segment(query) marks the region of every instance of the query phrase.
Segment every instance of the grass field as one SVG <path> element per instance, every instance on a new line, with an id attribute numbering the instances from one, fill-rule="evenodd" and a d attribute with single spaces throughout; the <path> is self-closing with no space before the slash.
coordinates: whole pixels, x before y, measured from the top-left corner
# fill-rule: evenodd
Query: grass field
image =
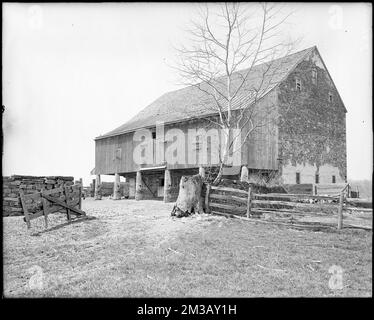
<path id="1" fill-rule="evenodd" d="M 59 227 L 67 219 L 62 215 L 50 215 L 51 229 L 43 233 L 43 217 L 32 221 L 33 228 L 29 232 L 21 217 L 3 217 L 4 293 L 5 297 L 138 297 L 142 296 L 163 297 L 269 297 L 292 296 L 297 297 L 372 296 L 372 231 L 346 229 L 340 232 L 333 231 L 325 232 L 301 231 L 282 226 L 258 224 L 216 216 L 200 215 L 178 219 L 169 216 L 173 204 L 165 204 L 159 201 L 109 200 L 95 201 L 87 198 L 82 205 L 90 219 L 78 221 Z M 334 265 L 342 268 L 342 289 L 329 289 L 329 280 L 332 275 L 328 270 Z M 35 284 L 36 277 L 41 280 Z"/>

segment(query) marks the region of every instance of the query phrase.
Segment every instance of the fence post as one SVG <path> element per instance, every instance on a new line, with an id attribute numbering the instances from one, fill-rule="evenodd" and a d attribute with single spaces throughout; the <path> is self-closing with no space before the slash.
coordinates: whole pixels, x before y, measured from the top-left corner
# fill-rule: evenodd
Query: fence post
<path id="1" fill-rule="evenodd" d="M 205 207 L 206 213 L 210 213 L 209 203 L 209 199 L 210 189 L 211 188 L 210 184 L 207 184 L 206 187 L 205 202 Z"/>
<path id="2" fill-rule="evenodd" d="M 66 186 L 63 187 L 63 192 L 65 196 L 65 199 L 66 205 L 70 205 L 68 203 L 68 187 Z M 69 223 L 71 220 L 71 214 L 70 209 L 66 208 L 67 219 Z"/>
<path id="3" fill-rule="evenodd" d="M 82 197 L 83 187 L 82 183 L 79 187 L 79 199 L 78 208 L 81 209 L 82 207 Z"/>
<path id="4" fill-rule="evenodd" d="M 246 211 L 247 218 L 249 218 L 251 213 L 252 198 L 252 194 L 251 187 L 249 187 L 248 190 L 247 208 L 247 213 Z"/>
<path id="5" fill-rule="evenodd" d="M 29 215 L 24 197 L 24 193 L 22 189 L 19 190 L 19 191 L 21 202 L 23 208 L 24 216 L 25 221 L 27 225 L 27 228 L 30 229 L 31 227 L 31 225 Z"/>
<path id="6" fill-rule="evenodd" d="M 340 194 L 339 202 L 338 213 L 338 230 L 341 230 L 343 226 L 343 207 L 344 191 L 341 191 Z"/>
<path id="7" fill-rule="evenodd" d="M 49 228 L 48 227 L 48 216 L 49 212 L 48 205 L 48 201 L 43 197 L 42 196 L 43 212 L 43 213 L 45 221 L 45 229 Z M 43 192 L 42 190 L 41 194 L 41 196 Z"/>

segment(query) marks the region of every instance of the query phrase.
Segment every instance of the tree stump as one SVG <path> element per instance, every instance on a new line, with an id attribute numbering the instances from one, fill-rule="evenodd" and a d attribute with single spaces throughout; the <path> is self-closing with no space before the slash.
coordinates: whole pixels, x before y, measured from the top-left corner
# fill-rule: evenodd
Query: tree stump
<path id="1" fill-rule="evenodd" d="M 171 216 L 181 217 L 189 215 L 193 213 L 203 213 L 203 200 L 201 195 L 202 191 L 202 184 L 203 186 L 202 177 L 198 174 L 196 175 L 187 177 L 182 175 L 179 187 L 179 192 L 177 200 L 171 213 Z"/>

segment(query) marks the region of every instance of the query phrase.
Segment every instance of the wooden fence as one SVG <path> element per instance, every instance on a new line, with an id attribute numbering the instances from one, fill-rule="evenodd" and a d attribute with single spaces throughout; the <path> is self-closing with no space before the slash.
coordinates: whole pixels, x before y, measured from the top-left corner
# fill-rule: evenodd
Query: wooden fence
<path id="1" fill-rule="evenodd" d="M 272 222 L 306 226 L 309 223 L 300 222 L 301 218 L 309 216 L 336 216 L 336 224 L 338 229 L 342 229 L 343 225 L 343 213 L 345 197 L 345 189 L 341 190 L 339 194 L 335 196 L 328 196 L 304 194 L 286 194 L 274 193 L 262 194 L 252 192 L 251 187 L 246 191 L 233 188 L 215 186 L 207 185 L 205 195 L 205 207 L 207 211 L 216 214 L 252 220 Z M 318 223 L 313 225 L 323 226 Z"/>
<path id="2" fill-rule="evenodd" d="M 21 189 L 20 196 L 24 214 L 24 219 L 29 229 L 31 226 L 31 220 L 44 216 L 46 229 L 48 226 L 48 215 L 57 212 L 62 212 L 66 213 L 68 221 L 71 221 L 71 215 L 81 216 L 85 216 L 85 212 L 81 210 L 82 198 L 82 185 L 74 185 L 70 186 L 66 186 L 48 190 L 43 190 L 39 192 L 31 194 L 25 194 Z"/>

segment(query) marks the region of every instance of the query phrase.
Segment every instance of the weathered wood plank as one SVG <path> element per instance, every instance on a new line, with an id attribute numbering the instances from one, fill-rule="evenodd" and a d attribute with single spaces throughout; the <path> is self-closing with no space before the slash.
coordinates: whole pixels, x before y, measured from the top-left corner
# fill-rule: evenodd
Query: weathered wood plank
<path id="1" fill-rule="evenodd" d="M 311 203 L 313 204 L 307 203 L 303 203 L 288 201 L 283 201 L 265 200 L 253 200 L 252 203 L 257 204 L 266 204 L 271 205 L 269 204 L 276 205 L 285 205 L 293 207 L 298 207 L 311 208 L 315 207 L 316 208 L 328 208 L 332 209 L 338 205 L 333 203 L 330 204 L 326 203 L 320 204 L 322 203 Z"/>
<path id="2" fill-rule="evenodd" d="M 29 214 L 29 220 L 32 220 L 36 218 L 40 217 L 44 215 L 44 211 L 42 210 L 40 211 L 39 211 L 33 214 Z M 25 221 L 26 221 L 25 217 L 24 220 Z"/>
<path id="3" fill-rule="evenodd" d="M 338 196 L 324 196 L 301 194 L 287 194 L 273 193 L 270 193 L 266 194 L 253 194 L 254 197 L 265 198 L 271 197 L 274 198 L 290 198 L 294 199 L 297 198 L 316 199 L 316 200 L 320 199 L 333 200 L 337 200 L 338 198 Z"/>
<path id="4" fill-rule="evenodd" d="M 78 206 L 80 201 L 78 200 L 80 199 L 70 199 L 72 200 L 68 200 L 67 203 L 68 206 Z"/>
<path id="5" fill-rule="evenodd" d="M 291 209 L 287 209 L 269 208 L 263 208 L 255 207 L 257 208 L 252 208 L 252 211 L 256 212 L 283 213 L 287 213 L 304 216 L 328 216 L 326 213 L 315 211 L 303 211 Z"/>
<path id="6" fill-rule="evenodd" d="M 64 187 L 64 191 L 65 199 L 66 204 L 69 205 L 68 200 L 68 188 L 66 187 Z M 71 213 L 69 208 L 66 208 L 67 219 L 70 223 L 71 219 Z"/>
<path id="7" fill-rule="evenodd" d="M 233 188 L 225 187 L 211 186 L 211 189 L 214 190 L 220 191 L 233 192 L 241 194 L 247 195 L 247 191 L 242 190 Z"/>
<path id="8" fill-rule="evenodd" d="M 61 187 L 57 188 L 48 190 L 44 190 L 43 189 L 42 194 L 47 195 L 49 195 L 57 193 L 61 193 L 63 192 L 63 188 Z"/>
<path id="9" fill-rule="evenodd" d="M 29 217 L 29 213 L 27 209 L 26 203 L 25 202 L 24 193 L 22 189 L 21 188 L 19 192 L 20 194 L 21 204 L 22 204 L 24 215 L 24 219 L 27 225 L 27 228 L 30 229 L 31 227 L 30 219 Z"/>
<path id="10" fill-rule="evenodd" d="M 249 218 L 251 213 L 252 199 L 252 191 L 250 186 L 248 190 L 247 206 L 247 213 L 246 211 L 247 218 Z"/>
<path id="11" fill-rule="evenodd" d="M 231 195 L 226 195 L 211 193 L 210 196 L 210 198 L 214 199 L 227 200 L 234 200 L 244 204 L 247 204 L 247 199 Z"/>
<path id="12" fill-rule="evenodd" d="M 338 212 L 338 223 L 337 227 L 339 230 L 342 229 L 343 225 L 343 208 L 344 194 L 345 193 L 341 192 L 339 201 Z"/>
<path id="13" fill-rule="evenodd" d="M 237 206 L 223 204 L 211 202 L 210 205 L 210 207 L 212 207 L 224 209 L 229 210 L 242 212 L 246 212 L 246 207 L 244 206 L 241 207 Z"/>
<path id="14" fill-rule="evenodd" d="M 206 187 L 205 201 L 205 205 L 206 213 L 209 213 L 210 212 L 209 201 L 210 193 L 211 185 L 209 184 L 207 184 Z"/>
<path id="15" fill-rule="evenodd" d="M 47 230 L 48 226 L 48 218 L 49 210 L 48 212 L 49 206 L 47 200 L 44 198 L 42 199 L 43 203 L 43 209 L 42 211 L 44 215 L 45 223 L 45 227 Z"/>
<path id="16" fill-rule="evenodd" d="M 78 206 L 81 211 L 82 207 L 82 195 L 83 183 L 81 178 L 80 181 L 81 185 L 79 187 L 79 202 Z"/>
<path id="17" fill-rule="evenodd" d="M 259 219 L 249 218 L 243 216 L 232 214 L 224 213 L 216 211 L 212 211 L 211 213 L 213 214 L 220 215 L 228 217 L 233 218 L 244 220 L 249 222 L 258 223 L 269 224 L 273 224 L 282 225 L 290 227 L 295 227 L 308 229 L 313 228 L 333 228 L 333 226 L 331 225 L 319 225 L 309 223 L 303 224 L 290 223 L 274 221 L 267 221 Z"/>
<path id="18" fill-rule="evenodd" d="M 43 198 L 45 198 L 49 201 L 57 204 L 65 208 L 69 208 L 72 212 L 74 212 L 79 215 L 86 215 L 84 211 L 81 210 L 67 205 L 63 202 L 47 195 L 46 194 L 42 194 Z"/>
<path id="19" fill-rule="evenodd" d="M 23 193 L 24 198 L 26 201 L 29 200 L 33 200 L 41 198 L 41 194 L 40 192 L 36 192 L 38 193 L 26 194 Z"/>

